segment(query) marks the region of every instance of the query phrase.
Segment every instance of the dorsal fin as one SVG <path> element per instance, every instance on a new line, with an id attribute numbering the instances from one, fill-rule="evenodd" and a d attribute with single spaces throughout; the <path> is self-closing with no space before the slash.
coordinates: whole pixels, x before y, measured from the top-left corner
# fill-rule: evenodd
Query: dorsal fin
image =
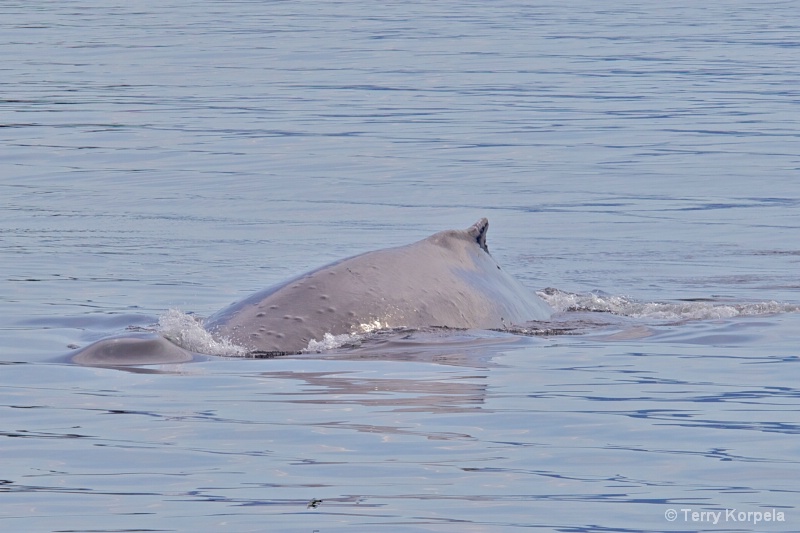
<path id="1" fill-rule="evenodd" d="M 475 239 L 478 244 L 484 251 L 489 252 L 486 242 L 486 236 L 488 229 L 488 218 L 481 218 L 467 230 L 468 234 Z"/>

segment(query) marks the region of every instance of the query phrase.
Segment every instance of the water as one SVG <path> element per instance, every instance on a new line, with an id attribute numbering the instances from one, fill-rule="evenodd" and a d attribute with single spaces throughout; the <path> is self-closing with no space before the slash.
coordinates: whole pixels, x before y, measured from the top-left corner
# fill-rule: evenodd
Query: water
<path id="1" fill-rule="evenodd" d="M 554 531 L 797 531 L 800 330 L 798 136 L 800 16 L 792 3 L 491 3 L 91 2 L 4 3 L 0 8 L 0 327 L 2 334 L 0 525 L 5 530 L 56 531 Z M 131 327 L 152 328 L 170 307 L 203 316 L 274 282 L 347 255 L 417 240 L 441 229 L 466 227 L 482 216 L 490 218 L 489 247 L 501 265 L 563 309 L 562 322 L 604 322 L 571 335 L 523 337 L 490 332 L 414 338 L 367 348 L 268 360 L 218 359 L 128 372 L 63 364 L 57 358 L 73 347 Z"/>

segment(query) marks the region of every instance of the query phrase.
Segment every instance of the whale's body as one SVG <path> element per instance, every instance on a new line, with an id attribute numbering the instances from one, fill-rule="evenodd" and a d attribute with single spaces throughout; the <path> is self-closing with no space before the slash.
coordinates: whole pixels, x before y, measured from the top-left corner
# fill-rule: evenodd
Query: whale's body
<path id="1" fill-rule="evenodd" d="M 321 341 L 325 335 L 357 334 L 385 328 L 405 328 L 440 327 L 475 329 L 500 329 L 534 320 L 547 320 L 552 312 L 546 303 L 501 268 L 489 253 L 486 244 L 488 222 L 484 217 L 466 230 L 442 231 L 413 244 L 370 252 L 336 262 L 259 292 L 216 313 L 205 321 L 204 327 L 217 340 L 231 342 L 254 354 L 277 355 L 297 353 L 307 349 L 311 340 Z M 81 350 L 73 359 L 84 363 L 97 357 L 109 364 L 124 364 L 126 336 L 100 341 Z M 162 349 L 174 357 L 174 345 Z"/>
<path id="2" fill-rule="evenodd" d="M 307 349 L 310 340 L 321 340 L 325 333 L 336 335 L 368 332 L 377 329 L 405 327 L 414 328 L 437 326 L 455 328 L 496 329 L 533 320 L 548 319 L 551 312 L 547 304 L 502 269 L 489 253 L 485 242 L 488 220 L 482 219 L 468 229 L 442 231 L 414 244 L 370 252 L 334 263 L 253 295 L 218 312 L 207 320 L 205 327 L 215 337 L 228 340 L 252 352 L 291 353 Z"/>

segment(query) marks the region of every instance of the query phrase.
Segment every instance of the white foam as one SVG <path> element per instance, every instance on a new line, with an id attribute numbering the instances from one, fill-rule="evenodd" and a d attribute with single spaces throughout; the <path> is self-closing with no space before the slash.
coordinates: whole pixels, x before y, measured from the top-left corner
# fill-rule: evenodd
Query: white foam
<path id="1" fill-rule="evenodd" d="M 210 333 L 203 328 L 202 323 L 193 316 L 176 309 L 170 309 L 159 318 L 158 330 L 162 335 L 174 343 L 190 351 L 205 354 L 224 356 L 245 356 L 247 352 L 244 348 L 226 340 L 219 341 L 213 338 Z"/>
<path id="2" fill-rule="evenodd" d="M 626 317 L 662 320 L 699 320 L 731 318 L 741 316 L 755 316 L 782 313 L 800 312 L 800 306 L 772 301 L 741 303 L 698 301 L 674 302 L 639 302 L 624 296 L 617 296 L 598 293 L 571 293 L 553 289 L 548 289 L 537 293 L 541 297 L 557 312 L 575 311 L 606 312 Z"/>
<path id="3" fill-rule="evenodd" d="M 324 333 L 322 341 L 310 340 L 306 351 L 308 352 L 317 353 L 338 348 L 348 344 L 353 344 L 361 341 L 361 337 L 357 335 L 346 334 L 338 335 L 333 335 L 329 333 Z"/>
<path id="4" fill-rule="evenodd" d="M 379 319 L 375 319 L 371 321 L 360 324 L 355 328 L 364 333 L 369 333 L 389 328 L 388 324 L 382 323 Z"/>
<path id="5" fill-rule="evenodd" d="M 384 323 L 377 319 L 371 321 L 359 324 L 353 327 L 353 330 L 359 333 L 335 335 L 329 333 L 325 333 L 322 340 L 318 341 L 314 339 L 310 340 L 305 352 L 316 353 L 328 350 L 332 350 L 347 345 L 360 344 L 363 339 L 362 334 L 367 334 L 383 330 L 389 328 L 388 324 Z"/>

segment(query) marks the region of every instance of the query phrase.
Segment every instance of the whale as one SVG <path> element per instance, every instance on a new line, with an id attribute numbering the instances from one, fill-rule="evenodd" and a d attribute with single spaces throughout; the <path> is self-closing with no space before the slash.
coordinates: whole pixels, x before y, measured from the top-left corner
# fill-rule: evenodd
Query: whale
<path id="1" fill-rule="evenodd" d="M 441 231 L 412 244 L 368 252 L 331 263 L 258 292 L 211 315 L 203 323 L 203 327 L 215 340 L 239 346 L 247 355 L 264 357 L 297 354 L 308 350 L 312 341 L 322 341 L 326 335 L 361 335 L 381 330 L 433 328 L 504 330 L 530 322 L 548 320 L 553 312 L 549 305 L 502 268 L 490 253 L 487 245 L 488 219 L 482 218 L 467 229 Z M 84 364 L 109 365 L 140 364 L 161 359 L 170 362 L 192 360 L 192 353 L 157 334 L 128 334 L 98 341 L 72 354 L 72 361 Z"/>

